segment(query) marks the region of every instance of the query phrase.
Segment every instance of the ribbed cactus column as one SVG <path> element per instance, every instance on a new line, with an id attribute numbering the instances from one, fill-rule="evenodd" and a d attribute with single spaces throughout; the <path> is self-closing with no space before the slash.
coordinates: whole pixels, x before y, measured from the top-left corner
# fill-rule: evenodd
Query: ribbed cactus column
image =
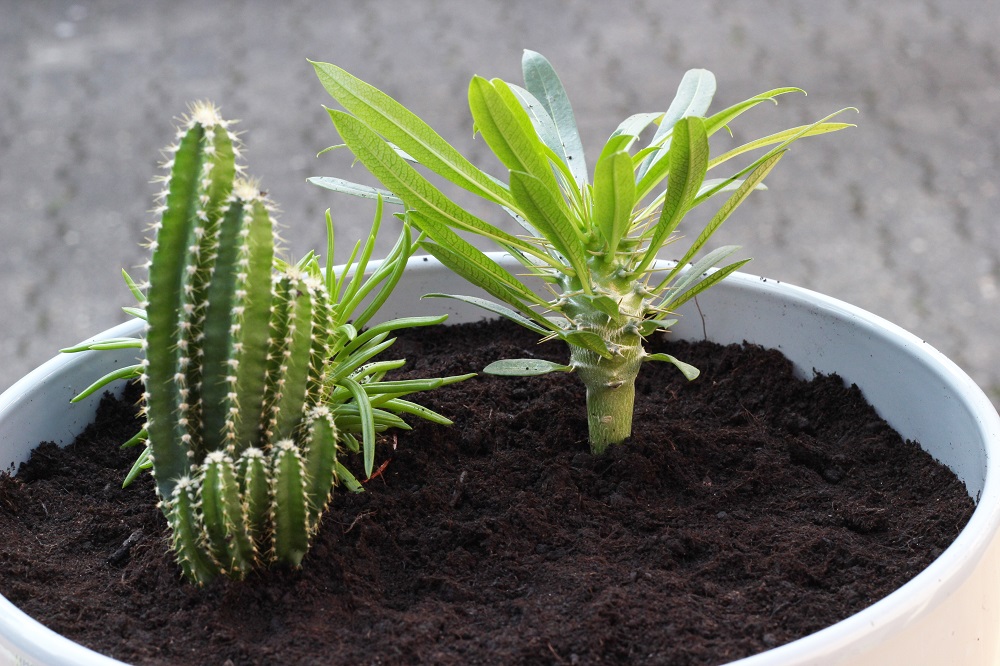
<path id="1" fill-rule="evenodd" d="M 351 452 L 363 451 L 364 472 L 372 474 L 377 436 L 389 428 L 408 428 L 403 414 L 450 425 L 448 418 L 404 398 L 469 378 L 472 374 L 431 379 L 387 380 L 385 375 L 405 362 L 373 360 L 395 342 L 389 336 L 394 330 L 442 323 L 446 317 L 403 317 L 365 328 L 397 284 L 416 245 L 405 219 L 397 243 L 383 261 L 369 265 L 383 212 L 380 199 L 370 235 L 355 246 L 350 263 L 337 274 L 311 251 L 294 266 L 276 258 L 271 206 L 254 181 L 243 177 L 236 138 L 211 104 L 194 105 L 169 153 L 147 284 L 141 288 L 125 273 L 126 283 L 143 307 L 129 311 L 148 322 L 144 337 L 88 342 L 62 351 L 142 348 L 142 363 L 112 371 L 82 391 L 76 401 L 120 379 L 139 378 L 144 382 L 145 429 L 124 447 L 146 439 L 147 446 L 124 481 L 127 486 L 142 470 L 152 468 L 160 504 L 172 531 L 172 545 L 184 574 L 199 585 L 221 573 L 239 579 L 254 568 L 276 563 L 298 566 L 306 553 L 337 483 L 358 492 L 362 486 L 336 456 L 340 442 Z M 334 254 L 332 217 L 327 210 L 328 260 Z"/>
<path id="2" fill-rule="evenodd" d="M 171 151 L 161 216 L 153 243 L 146 300 L 145 372 L 147 429 L 157 491 L 173 533 L 173 545 L 184 574 L 200 584 L 220 573 L 240 578 L 257 565 L 279 562 L 299 566 L 336 482 L 337 431 L 331 411 L 322 405 L 331 303 L 324 283 L 292 267 L 280 273 L 274 269 L 274 234 L 269 204 L 252 182 L 237 177 L 235 137 L 211 105 L 195 105 Z"/>

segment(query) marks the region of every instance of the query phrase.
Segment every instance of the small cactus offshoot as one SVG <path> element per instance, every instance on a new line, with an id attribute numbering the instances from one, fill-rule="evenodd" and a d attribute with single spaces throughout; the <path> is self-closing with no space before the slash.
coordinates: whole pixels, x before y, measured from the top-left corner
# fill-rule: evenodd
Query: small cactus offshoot
<path id="1" fill-rule="evenodd" d="M 140 378 L 144 383 L 145 428 L 129 445 L 145 440 L 147 445 L 125 483 L 151 466 L 161 507 L 172 530 L 172 544 L 185 577 L 200 585 L 220 574 L 242 579 L 252 569 L 277 563 L 299 567 L 338 482 L 356 491 L 361 485 L 337 458 L 339 444 L 363 454 L 365 473 L 371 475 L 376 435 L 391 427 L 407 428 L 400 414 L 411 414 L 447 425 L 447 418 L 403 398 L 407 395 L 464 379 L 473 375 L 424 380 L 384 381 L 385 375 L 405 362 L 371 360 L 394 343 L 393 330 L 440 323 L 445 317 L 419 317 L 393 320 L 364 329 L 396 284 L 415 245 L 406 224 L 392 252 L 366 277 L 382 211 L 381 201 L 367 243 L 355 245 L 351 261 L 338 276 L 330 266 L 323 270 L 314 252 L 293 265 L 275 258 L 275 236 L 269 201 L 238 164 L 239 145 L 229 125 L 209 103 L 194 104 L 170 150 L 148 269 L 148 284 L 139 286 L 125 273 L 126 282 L 141 304 L 127 311 L 147 321 L 145 336 L 81 345 L 64 351 L 141 347 L 141 363 L 107 375 L 79 395 L 77 400 L 120 378 Z M 329 257 L 333 254 L 332 220 L 328 211 Z"/>

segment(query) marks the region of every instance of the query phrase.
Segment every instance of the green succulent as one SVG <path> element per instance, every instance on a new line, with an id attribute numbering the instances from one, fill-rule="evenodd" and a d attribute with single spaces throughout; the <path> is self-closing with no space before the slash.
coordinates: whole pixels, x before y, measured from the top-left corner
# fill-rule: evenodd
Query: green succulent
<path id="1" fill-rule="evenodd" d="M 147 322 L 142 338 L 109 340 L 77 346 L 63 351 L 140 348 L 141 362 L 107 375 L 76 397 L 80 399 L 121 378 L 139 378 L 144 384 L 145 428 L 130 444 L 146 441 L 146 447 L 125 483 L 151 466 L 161 509 L 168 520 L 178 561 L 186 577 L 200 585 L 220 574 L 242 579 L 250 570 L 275 563 L 300 566 L 338 482 L 357 491 L 361 485 L 337 457 L 341 447 L 363 452 L 365 474 L 371 475 L 376 435 L 389 428 L 408 428 L 402 416 L 409 414 L 447 425 L 451 421 L 405 397 L 473 376 L 391 382 L 384 377 L 405 362 L 376 360 L 394 341 L 394 330 L 441 323 L 445 316 L 397 319 L 365 328 L 396 285 L 415 246 L 407 223 L 390 255 L 375 267 L 369 265 L 383 210 L 380 201 L 369 239 L 356 245 L 347 266 L 338 274 L 311 253 L 293 265 L 276 259 L 272 205 L 254 182 L 241 176 L 238 144 L 229 125 L 209 103 L 194 104 L 168 154 L 168 169 L 148 266 L 148 285 L 139 286 L 125 273 L 126 281 L 141 305 L 126 310 Z M 333 224 L 327 211 L 328 257 L 333 255 Z"/>
<path id="2" fill-rule="evenodd" d="M 387 189 L 372 188 L 337 178 L 312 178 L 315 184 L 357 196 L 380 197 L 404 208 L 405 219 L 428 236 L 422 246 L 448 268 L 491 295 L 496 301 L 461 295 L 431 294 L 465 301 L 512 320 L 548 339 L 559 339 L 569 345 L 570 363 L 560 364 L 530 359 L 499 360 L 484 370 L 497 375 L 538 375 L 551 372 L 575 372 L 586 386 L 590 442 L 595 453 L 631 435 L 635 377 L 645 362 L 669 362 L 691 379 L 698 370 L 667 354 L 645 352 L 643 338 L 672 326 L 676 309 L 744 264 L 744 259 L 716 268 L 740 248 L 727 245 L 696 258 L 708 240 L 775 167 L 793 141 L 851 127 L 827 118 L 757 139 L 712 158 L 708 139 L 750 108 L 800 90 L 794 87 L 771 90 L 707 116 L 717 84 L 708 70 L 687 71 L 668 110 L 629 116 L 611 135 L 598 156 L 591 180 L 570 102 L 551 64 L 538 53 L 526 50 L 522 62 L 524 86 L 475 76 L 467 92 L 475 129 L 507 170 L 506 182 L 476 167 L 422 120 L 386 94 L 330 63 L 312 63 L 321 82 L 343 109 L 328 112 L 348 149 Z M 520 236 L 508 233 L 462 207 L 426 178 L 418 166 L 500 207 L 524 229 Z M 674 241 L 686 213 L 720 194 L 728 197 L 677 263 L 667 266 L 657 260 L 661 249 Z M 515 258 L 542 288 L 531 288 L 470 243 L 462 234 L 489 241 Z M 767 150 L 728 176 L 708 179 L 707 174 L 735 157 L 760 149 Z M 636 148 L 646 129 L 652 136 L 646 147 Z"/>

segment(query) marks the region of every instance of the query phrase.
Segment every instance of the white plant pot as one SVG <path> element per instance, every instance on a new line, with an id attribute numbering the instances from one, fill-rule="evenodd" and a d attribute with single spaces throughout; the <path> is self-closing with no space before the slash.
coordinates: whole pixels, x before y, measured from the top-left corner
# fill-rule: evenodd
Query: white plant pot
<path id="1" fill-rule="evenodd" d="M 847 304 L 791 285 L 737 273 L 697 299 L 701 310 L 686 306 L 673 333 L 680 338 L 701 339 L 705 330 L 709 339 L 722 344 L 746 341 L 782 351 L 805 378 L 815 371 L 838 374 L 847 382 L 857 384 L 873 407 L 905 438 L 915 440 L 957 474 L 979 506 L 953 544 L 919 575 L 873 606 L 809 636 L 737 662 L 740 666 L 816 665 L 884 666 L 888 664 L 982 666 L 1000 664 L 1000 461 L 1000 418 L 986 396 L 965 373 L 931 346 L 887 321 Z M 134 363 L 134 353 L 93 352 L 55 357 L 0 395 L 0 469 L 14 470 L 41 440 L 67 444 L 94 418 L 98 397 L 71 407 L 68 399 L 112 367 Z M 90 666 L 119 664 L 52 632 L 0 597 L 0 663 L 27 665 Z M 482 318 L 482 311 L 453 300 L 418 300 L 427 292 L 474 294 L 475 290 L 430 258 L 416 256 L 383 312 L 384 317 L 450 312 L 452 323 Z M 140 323 L 130 321 L 97 337 L 137 335 Z"/>

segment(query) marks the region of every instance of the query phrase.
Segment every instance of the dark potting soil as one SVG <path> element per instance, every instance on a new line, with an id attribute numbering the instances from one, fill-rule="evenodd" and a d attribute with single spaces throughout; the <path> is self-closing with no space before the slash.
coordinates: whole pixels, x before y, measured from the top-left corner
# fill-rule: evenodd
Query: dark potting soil
<path id="1" fill-rule="evenodd" d="M 798 381 L 781 354 L 753 346 L 649 342 L 685 360 L 702 369 L 701 378 L 688 384 L 671 365 L 649 363 L 640 374 L 633 439 L 596 458 L 588 453 L 583 387 L 572 375 L 509 379 L 481 377 L 423 396 L 423 403 L 455 419 L 452 428 L 415 422 L 413 431 L 384 437 L 377 475 L 362 494 L 338 492 L 302 570 L 276 570 L 239 583 L 221 580 L 199 590 L 183 582 L 167 550 L 167 536 L 148 476 L 124 491 L 119 485 L 138 450 L 119 451 L 118 445 L 136 430 L 134 389 L 123 401 L 105 398 L 97 424 L 66 450 L 43 444 L 16 475 L 0 477 L 0 592 L 49 627 L 101 652 L 138 664 L 718 664 L 756 653 L 813 632 L 870 605 L 918 573 L 949 545 L 975 508 L 959 480 L 910 442 L 905 442 L 866 405 L 859 391 L 832 375 Z M 407 332 L 391 351 L 409 360 L 406 376 L 458 375 L 500 358 L 536 355 L 563 361 L 564 350 L 504 323 Z"/>

